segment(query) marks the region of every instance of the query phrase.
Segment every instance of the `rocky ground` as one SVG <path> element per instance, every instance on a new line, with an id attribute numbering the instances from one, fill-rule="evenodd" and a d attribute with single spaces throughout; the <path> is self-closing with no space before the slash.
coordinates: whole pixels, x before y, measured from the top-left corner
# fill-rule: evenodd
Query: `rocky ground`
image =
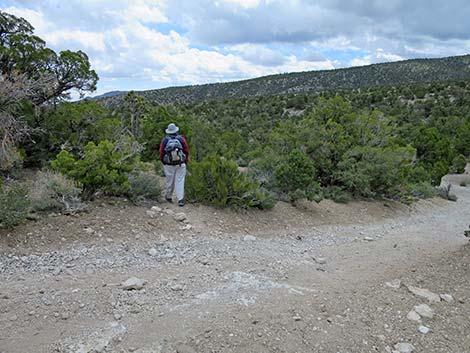
<path id="1" fill-rule="evenodd" d="M 0 234 L 0 352 L 181 352 L 323 352 L 330 353 L 379 352 L 426 352 L 459 353 L 470 352 L 470 246 L 463 234 L 470 224 L 470 188 L 455 186 L 457 203 L 433 198 L 408 207 L 391 202 L 355 202 L 344 206 L 325 201 L 319 205 L 307 203 L 295 208 L 281 202 L 273 211 L 244 213 L 190 205 L 180 208 L 171 204 L 160 204 L 153 207 L 137 207 L 122 199 L 102 199 L 91 204 L 89 213 L 74 216 L 54 215 L 27 224 L 10 233 Z"/>

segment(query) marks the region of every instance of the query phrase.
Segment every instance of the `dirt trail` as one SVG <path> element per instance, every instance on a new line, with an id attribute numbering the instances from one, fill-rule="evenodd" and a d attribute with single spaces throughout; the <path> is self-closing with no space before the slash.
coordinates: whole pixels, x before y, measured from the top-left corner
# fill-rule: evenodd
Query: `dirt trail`
<path id="1" fill-rule="evenodd" d="M 0 352 L 241 352 L 392 352 L 397 343 L 411 343 L 415 352 L 470 353 L 470 247 L 462 232 L 470 225 L 470 188 L 455 186 L 458 201 L 454 203 L 438 199 L 422 201 L 411 207 L 389 203 L 357 202 L 346 206 L 323 201 L 319 206 L 307 204 L 299 210 L 282 203 L 271 212 L 237 213 L 196 206 L 183 207 L 187 220 L 181 222 L 174 220 L 174 213 L 182 210 L 172 205 L 155 211 L 132 206 L 121 200 L 109 200 L 93 204 L 91 213 L 75 217 L 59 216 L 28 224 L 9 235 L 3 234 L 0 241 Z M 438 294 L 450 294 L 454 300 L 434 303 L 413 294 L 407 289 L 408 285 L 427 289 Z M 422 317 L 420 323 L 407 319 L 407 314 L 418 304 L 428 304 L 434 311 L 434 318 Z M 148 281 L 142 290 L 125 291 L 119 284 L 134 276 Z M 385 282 L 401 280 L 400 288 L 388 287 Z M 431 329 L 425 334 L 418 331 L 421 325 Z"/>

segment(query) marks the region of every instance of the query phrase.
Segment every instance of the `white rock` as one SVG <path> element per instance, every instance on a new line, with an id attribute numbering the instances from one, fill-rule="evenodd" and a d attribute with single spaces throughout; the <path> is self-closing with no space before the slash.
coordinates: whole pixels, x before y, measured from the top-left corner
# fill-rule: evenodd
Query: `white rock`
<path id="1" fill-rule="evenodd" d="M 397 279 L 393 280 L 389 282 L 387 282 L 384 284 L 388 287 L 395 289 L 399 289 L 401 285 L 401 280 Z"/>
<path id="2" fill-rule="evenodd" d="M 414 307 L 414 311 L 420 315 L 420 316 L 428 318 L 433 318 L 434 316 L 434 310 L 426 304 L 419 304 Z"/>
<path id="3" fill-rule="evenodd" d="M 398 352 L 403 353 L 409 353 L 413 352 L 414 348 L 414 347 L 412 344 L 408 343 L 397 343 L 394 347 Z"/>
<path id="4" fill-rule="evenodd" d="M 320 257 L 315 258 L 315 257 L 313 258 L 316 263 L 319 264 L 326 264 L 327 260 L 326 262 L 326 258 Z"/>
<path id="5" fill-rule="evenodd" d="M 171 290 L 176 291 L 181 291 L 183 290 L 183 286 L 179 284 L 174 284 L 176 285 L 172 285 L 171 288 L 170 286 Z"/>
<path id="6" fill-rule="evenodd" d="M 431 330 L 428 327 L 421 325 L 418 330 L 420 330 L 418 331 L 424 334 L 426 334 Z"/>
<path id="7" fill-rule="evenodd" d="M 151 248 L 150 250 L 149 248 L 148 254 L 151 256 L 155 256 L 159 253 L 158 252 L 155 248 Z"/>
<path id="8" fill-rule="evenodd" d="M 255 241 L 256 239 L 257 238 L 251 235 L 247 235 L 245 236 L 244 237 L 244 241 Z"/>
<path id="9" fill-rule="evenodd" d="M 191 230 L 193 228 L 191 224 L 186 224 L 185 226 L 181 227 L 181 230 Z"/>
<path id="10" fill-rule="evenodd" d="M 370 242 L 375 240 L 371 237 L 364 237 L 364 241 L 367 241 Z"/>
<path id="11" fill-rule="evenodd" d="M 440 298 L 448 303 L 450 303 L 454 301 L 454 298 L 449 294 L 442 294 L 441 293 Z"/>
<path id="12" fill-rule="evenodd" d="M 431 302 L 435 302 L 437 303 L 441 301 L 440 296 L 435 293 L 432 292 L 427 289 L 420 288 L 412 286 L 407 286 L 408 290 L 417 296 L 423 297 Z"/>
<path id="13" fill-rule="evenodd" d="M 421 318 L 419 314 L 413 310 L 411 310 L 407 315 L 407 319 L 412 320 L 410 321 L 415 321 L 420 322 L 421 320 Z"/>
<path id="14" fill-rule="evenodd" d="M 134 290 L 132 289 L 138 290 L 142 289 L 147 282 L 146 280 L 137 278 L 136 277 L 132 277 L 130 278 L 121 284 L 122 288 L 122 289 L 127 290 Z"/>
<path id="15" fill-rule="evenodd" d="M 173 215 L 175 214 L 173 210 L 171 209 L 166 209 L 162 211 L 168 215 Z"/>
<path id="16" fill-rule="evenodd" d="M 153 218 L 157 216 L 157 213 L 151 210 L 146 210 L 146 214 L 151 218 Z"/>
<path id="17" fill-rule="evenodd" d="M 163 210 L 159 207 L 157 206 L 152 206 L 151 209 L 151 211 L 158 213 L 159 213 Z"/>
<path id="18" fill-rule="evenodd" d="M 182 222 L 187 219 L 186 214 L 181 212 L 182 213 L 177 213 L 174 215 L 174 219 L 177 221 Z"/>
<path id="19" fill-rule="evenodd" d="M 91 228 L 87 227 L 83 229 L 86 234 L 91 235 L 95 233 L 95 231 Z"/>

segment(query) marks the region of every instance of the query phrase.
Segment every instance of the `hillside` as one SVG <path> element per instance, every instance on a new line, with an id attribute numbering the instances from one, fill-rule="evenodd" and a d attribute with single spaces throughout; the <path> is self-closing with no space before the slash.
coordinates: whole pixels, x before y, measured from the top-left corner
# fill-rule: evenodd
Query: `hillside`
<path id="1" fill-rule="evenodd" d="M 138 93 L 152 102 L 158 104 L 189 104 L 221 99 L 276 95 L 295 93 L 317 92 L 329 90 L 358 88 L 376 85 L 394 85 L 420 83 L 440 81 L 460 81 L 470 79 L 470 55 L 433 59 L 416 59 L 397 62 L 375 64 L 366 66 L 332 70 L 301 72 L 273 75 L 252 79 L 232 82 L 167 88 L 155 90 L 142 91 Z M 104 97 L 101 97 L 105 104 L 113 105 L 123 98 L 123 94 Z"/>

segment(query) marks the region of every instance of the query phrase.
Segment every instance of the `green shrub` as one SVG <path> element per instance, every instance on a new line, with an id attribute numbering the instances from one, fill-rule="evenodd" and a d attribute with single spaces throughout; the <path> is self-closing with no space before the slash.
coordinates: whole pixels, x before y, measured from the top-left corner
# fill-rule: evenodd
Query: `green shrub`
<path id="1" fill-rule="evenodd" d="M 415 197 L 424 199 L 429 198 L 431 198 L 437 195 L 437 191 L 435 187 L 434 187 L 428 182 L 419 182 L 421 183 L 414 184 L 409 187 L 409 194 L 410 194 Z"/>
<path id="2" fill-rule="evenodd" d="M 280 161 L 280 157 L 271 150 L 265 149 L 249 163 L 248 168 L 248 175 L 254 180 L 264 187 L 268 189 L 273 189 L 273 181 L 275 169 L 276 165 L 278 165 Z"/>
<path id="3" fill-rule="evenodd" d="M 398 195 L 404 184 L 407 183 L 406 177 L 409 173 L 413 153 L 413 149 L 405 147 L 391 148 L 367 147 L 356 147 L 345 153 L 341 161 L 338 165 L 338 170 L 336 174 L 337 181 L 342 184 L 343 188 L 357 196 L 371 197 L 378 196 L 388 196 L 392 197 Z"/>
<path id="4" fill-rule="evenodd" d="M 129 198 L 135 203 L 147 200 L 158 200 L 161 195 L 161 191 L 159 178 L 155 174 L 154 172 L 148 171 L 140 171 L 137 173 L 129 176 L 130 186 L 128 193 Z"/>
<path id="5" fill-rule="evenodd" d="M 456 174 L 461 174 L 465 172 L 465 168 L 467 163 L 467 159 L 462 155 L 460 154 L 453 159 L 451 168 L 450 172 Z"/>
<path id="6" fill-rule="evenodd" d="M 29 193 L 29 197 L 31 201 L 31 209 L 34 211 L 46 211 L 53 210 L 69 212 L 81 211 L 85 206 L 82 202 L 80 196 L 82 191 L 75 181 L 68 178 L 64 175 L 56 171 L 51 171 L 47 170 L 39 172 L 33 184 Z"/>
<path id="7" fill-rule="evenodd" d="M 96 146 L 92 141 L 85 146 L 83 159 L 77 159 L 70 153 L 64 150 L 60 152 L 52 163 L 52 167 L 56 169 L 80 183 L 83 187 L 86 195 L 92 195 L 95 191 L 99 190 L 105 193 L 115 195 L 121 195 L 126 194 L 129 190 L 131 185 L 128 176 L 138 169 L 139 161 L 138 154 L 140 151 L 139 147 L 130 139 L 124 139 L 115 143 L 106 140 L 101 142 Z"/>
<path id="8" fill-rule="evenodd" d="M 219 207 L 234 206 L 244 208 L 253 208 L 268 209 L 274 207 L 275 201 L 269 193 L 261 188 L 258 183 L 251 181 L 247 176 L 240 173 L 235 162 L 215 155 L 207 157 L 200 162 L 192 162 L 190 165 L 190 173 L 187 179 L 186 188 L 188 199 L 192 201 L 196 201 Z"/>
<path id="9" fill-rule="evenodd" d="M 298 150 L 293 150 L 287 157 L 283 159 L 279 165 L 275 170 L 274 175 L 274 184 L 278 192 L 288 196 L 289 200 L 292 202 L 302 198 L 306 198 L 309 200 L 321 201 L 321 189 L 319 184 L 315 179 L 316 171 L 312 161 L 308 157 L 306 154 Z"/>
<path id="10" fill-rule="evenodd" d="M 27 216 L 30 203 L 27 196 L 27 189 L 22 185 L 16 182 L 5 184 L 0 184 L 0 228 L 11 229 L 25 220 Z"/>
<path id="11" fill-rule="evenodd" d="M 351 201 L 352 197 L 350 193 L 337 186 L 329 186 L 323 190 L 323 194 L 325 198 L 333 200 L 334 202 L 341 203 L 347 203 Z"/>

